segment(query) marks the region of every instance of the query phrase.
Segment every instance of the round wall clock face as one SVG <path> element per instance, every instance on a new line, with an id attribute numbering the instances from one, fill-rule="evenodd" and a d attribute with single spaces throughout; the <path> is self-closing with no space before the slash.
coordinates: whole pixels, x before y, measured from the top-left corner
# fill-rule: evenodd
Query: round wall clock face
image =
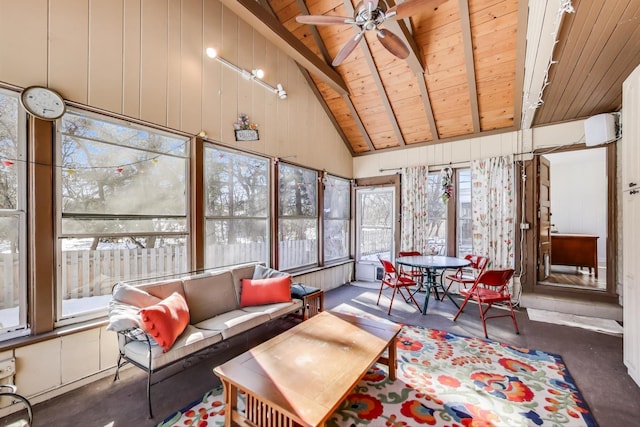
<path id="1" fill-rule="evenodd" d="M 65 112 L 66 106 L 62 97 L 56 92 L 48 88 L 39 86 L 32 86 L 24 89 L 21 95 L 21 103 L 28 113 L 43 120 L 55 120 L 62 116 Z"/>

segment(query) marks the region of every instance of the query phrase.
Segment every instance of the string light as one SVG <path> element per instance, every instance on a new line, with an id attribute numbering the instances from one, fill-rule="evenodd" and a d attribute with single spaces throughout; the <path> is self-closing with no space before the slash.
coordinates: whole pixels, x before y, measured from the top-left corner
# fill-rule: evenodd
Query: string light
<path id="1" fill-rule="evenodd" d="M 522 124 L 524 125 L 529 114 L 532 113 L 544 103 L 543 94 L 546 87 L 550 85 L 549 76 L 551 66 L 559 62 L 553 59 L 553 49 L 543 76 L 543 82 L 535 100 L 527 105 L 522 112 Z M 566 13 L 574 13 L 575 11 L 570 0 L 562 0 L 556 15 L 554 22 L 554 29 L 551 35 L 554 41 L 553 43 L 554 47 L 559 43 L 558 34 L 563 15 Z M 525 99 L 528 99 L 530 93 L 526 91 Z"/>

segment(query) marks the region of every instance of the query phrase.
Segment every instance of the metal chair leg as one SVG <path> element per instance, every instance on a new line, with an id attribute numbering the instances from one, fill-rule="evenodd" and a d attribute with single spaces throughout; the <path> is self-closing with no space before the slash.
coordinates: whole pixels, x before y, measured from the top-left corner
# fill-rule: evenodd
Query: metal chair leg
<path id="1" fill-rule="evenodd" d="M 33 411 L 32 406 L 30 402 L 26 397 L 21 395 L 17 393 L 17 386 L 10 384 L 0 385 L 0 397 L 7 397 L 12 399 L 11 405 L 16 404 L 16 400 L 21 402 L 25 407 L 27 412 L 28 422 L 28 426 L 33 426 Z M 9 391 L 2 391 L 7 390 Z"/>

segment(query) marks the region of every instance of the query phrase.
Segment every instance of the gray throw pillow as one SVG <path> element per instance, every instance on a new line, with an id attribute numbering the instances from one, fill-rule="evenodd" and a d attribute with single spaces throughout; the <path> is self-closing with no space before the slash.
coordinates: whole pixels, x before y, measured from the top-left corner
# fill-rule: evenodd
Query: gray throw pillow
<path id="1" fill-rule="evenodd" d="M 290 276 L 289 274 L 270 268 L 257 264 L 255 267 L 254 272 L 252 279 L 262 279 L 273 278 L 277 277 Z"/>

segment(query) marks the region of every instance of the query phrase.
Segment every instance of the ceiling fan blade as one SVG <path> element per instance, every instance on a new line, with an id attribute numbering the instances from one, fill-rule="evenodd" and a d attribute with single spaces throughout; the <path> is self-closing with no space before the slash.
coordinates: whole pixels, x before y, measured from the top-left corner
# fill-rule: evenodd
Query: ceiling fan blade
<path id="1" fill-rule="evenodd" d="M 378 38 L 383 46 L 391 53 L 397 57 L 401 59 L 406 59 L 409 55 L 409 50 L 405 43 L 396 35 L 393 33 L 384 29 L 380 29 L 377 33 Z"/>
<path id="2" fill-rule="evenodd" d="M 317 25 L 325 25 L 348 24 L 353 24 L 354 22 L 353 18 L 348 17 L 336 16 L 314 15 L 300 15 L 296 17 L 296 21 L 300 23 L 306 24 Z"/>
<path id="3" fill-rule="evenodd" d="M 332 65 L 335 66 L 340 65 L 351 53 L 356 47 L 362 38 L 364 33 L 364 29 L 346 43 L 338 53 L 332 62 Z"/>
<path id="4" fill-rule="evenodd" d="M 434 10 L 448 0 L 408 0 L 391 8 L 386 12 L 385 17 L 386 19 L 397 20 L 416 14 L 430 10 Z"/>

